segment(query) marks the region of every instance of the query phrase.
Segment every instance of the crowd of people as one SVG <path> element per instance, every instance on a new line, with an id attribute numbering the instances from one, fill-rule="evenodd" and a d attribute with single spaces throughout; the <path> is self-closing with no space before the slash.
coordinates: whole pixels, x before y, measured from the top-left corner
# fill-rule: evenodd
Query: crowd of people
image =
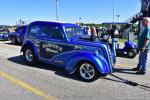
<path id="1" fill-rule="evenodd" d="M 142 29 L 138 39 L 138 44 L 137 48 L 139 53 L 139 60 L 138 64 L 136 68 L 133 68 L 134 71 L 138 71 L 135 73 L 139 74 L 143 74 L 142 75 L 146 74 L 147 68 L 148 56 L 150 49 L 150 18 L 148 17 L 144 17 L 142 23 L 143 28 Z M 118 42 L 119 31 L 115 25 L 114 26 L 113 24 L 111 29 L 107 31 L 109 36 L 108 38 L 111 38 L 113 47 L 115 47 L 115 43 L 117 40 Z M 87 26 L 89 27 L 87 27 L 83 30 L 90 36 L 92 41 L 94 41 L 99 34 L 99 32 L 98 28 Z M 113 49 L 115 54 L 116 56 L 115 49 L 115 48 Z"/>
<path id="2" fill-rule="evenodd" d="M 112 25 L 112 28 L 111 28 L 106 31 L 106 30 L 102 28 L 102 29 L 97 28 L 99 27 L 96 27 L 92 26 L 94 27 L 88 26 L 83 28 L 83 32 L 84 31 L 86 35 L 90 36 L 92 41 L 96 40 L 97 37 L 98 39 L 99 35 L 102 39 L 104 36 L 102 35 L 107 35 L 108 37 L 106 38 L 114 40 L 118 40 L 120 34 L 118 29 L 116 25 Z"/>

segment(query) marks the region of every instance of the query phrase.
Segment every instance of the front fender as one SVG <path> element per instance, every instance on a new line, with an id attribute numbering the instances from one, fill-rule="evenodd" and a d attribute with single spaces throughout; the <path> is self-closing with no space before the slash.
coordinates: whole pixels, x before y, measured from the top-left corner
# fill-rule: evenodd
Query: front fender
<path id="1" fill-rule="evenodd" d="M 109 65 L 105 59 L 106 58 L 100 57 L 102 56 L 97 56 L 93 54 L 89 53 L 82 53 L 78 54 L 71 58 L 67 64 L 65 68 L 65 69 L 69 74 L 73 74 L 77 68 L 77 64 L 78 66 L 79 62 L 84 61 L 88 61 L 95 65 L 95 66 L 98 70 L 100 73 L 104 74 L 111 73 L 111 67 L 110 69 Z"/>

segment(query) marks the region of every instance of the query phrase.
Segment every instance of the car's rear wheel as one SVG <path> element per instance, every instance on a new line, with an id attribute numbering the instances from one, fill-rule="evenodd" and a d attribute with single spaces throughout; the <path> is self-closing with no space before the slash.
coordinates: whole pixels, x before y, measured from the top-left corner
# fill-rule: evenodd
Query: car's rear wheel
<path id="1" fill-rule="evenodd" d="M 14 37 L 12 37 L 11 40 L 11 44 L 15 45 L 16 43 L 17 45 L 17 39 Z"/>
<path id="2" fill-rule="evenodd" d="M 96 80 L 98 77 L 99 76 L 97 68 L 91 63 L 86 61 L 82 62 L 78 65 L 78 73 L 80 77 L 83 81 L 90 82 Z"/>
<path id="3" fill-rule="evenodd" d="M 23 49 L 23 54 L 25 61 L 28 65 L 33 65 L 37 64 L 38 61 L 34 52 L 31 47 L 28 46 Z"/>
<path id="4" fill-rule="evenodd" d="M 127 53 L 128 57 L 131 58 L 132 58 L 136 57 L 137 53 L 136 54 L 136 50 L 129 50 Z"/>

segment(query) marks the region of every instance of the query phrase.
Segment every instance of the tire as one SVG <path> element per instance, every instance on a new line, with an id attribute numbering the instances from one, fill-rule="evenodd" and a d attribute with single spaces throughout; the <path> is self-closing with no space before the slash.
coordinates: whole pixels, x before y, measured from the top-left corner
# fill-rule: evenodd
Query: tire
<path id="1" fill-rule="evenodd" d="M 128 57 L 131 58 L 135 58 L 137 54 L 136 50 L 132 49 L 134 50 L 129 50 L 127 53 Z"/>
<path id="2" fill-rule="evenodd" d="M 32 48 L 28 46 L 26 46 L 25 48 L 24 46 L 23 53 L 24 59 L 27 64 L 30 65 L 36 65 L 38 62 L 38 60 Z"/>
<path id="3" fill-rule="evenodd" d="M 86 82 L 91 82 L 97 79 L 98 79 L 99 75 L 98 73 L 99 73 L 96 67 L 91 63 L 87 61 L 85 61 L 81 62 L 78 66 L 78 74 L 81 79 Z"/>
<path id="4" fill-rule="evenodd" d="M 14 37 L 12 37 L 11 40 L 11 44 L 15 45 L 16 43 L 17 45 L 17 39 Z"/>
<path id="5" fill-rule="evenodd" d="M 121 57 L 119 56 L 123 56 L 123 52 L 120 50 L 116 50 L 116 56 Z"/>

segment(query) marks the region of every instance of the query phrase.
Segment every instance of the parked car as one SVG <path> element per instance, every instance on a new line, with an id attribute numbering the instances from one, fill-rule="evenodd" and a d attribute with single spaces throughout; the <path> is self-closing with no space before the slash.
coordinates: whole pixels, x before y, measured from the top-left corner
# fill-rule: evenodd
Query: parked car
<path id="1" fill-rule="evenodd" d="M 26 33 L 27 25 L 23 25 L 25 26 L 20 26 L 14 31 L 16 32 L 9 33 L 9 39 L 11 40 L 11 44 L 16 44 L 21 43 L 19 44 L 23 43 L 25 34 Z"/>
<path id="2" fill-rule="evenodd" d="M 2 40 L 7 41 L 8 39 L 8 34 L 6 33 L 2 34 L 0 34 L 0 40 Z"/>
<path id="3" fill-rule="evenodd" d="M 84 34 L 82 29 L 78 25 L 69 23 L 49 22 L 39 21 L 35 21 L 37 22 L 32 22 L 28 27 L 27 33 L 26 33 L 24 42 L 22 46 L 21 52 L 23 52 L 24 59 L 26 63 L 30 65 L 34 65 L 38 63 L 38 61 L 44 62 L 53 65 L 60 67 L 63 67 L 68 74 L 72 74 L 76 72 L 77 72 L 80 77 L 85 81 L 93 81 L 98 78 L 99 75 L 106 75 L 110 73 L 112 73 L 112 69 L 115 63 L 115 59 L 114 55 L 109 47 L 107 43 L 99 42 L 94 42 L 89 39 L 83 37 L 82 35 Z"/>

